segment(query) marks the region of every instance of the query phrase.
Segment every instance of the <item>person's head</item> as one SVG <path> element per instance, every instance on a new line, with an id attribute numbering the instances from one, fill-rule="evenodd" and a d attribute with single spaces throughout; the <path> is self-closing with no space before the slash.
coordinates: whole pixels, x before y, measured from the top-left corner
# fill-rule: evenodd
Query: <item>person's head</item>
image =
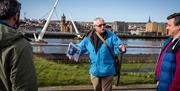
<path id="1" fill-rule="evenodd" d="M 167 21 L 168 19 L 167 24 L 166 30 L 167 28 L 168 31 L 168 35 L 174 37 L 172 38 L 180 37 L 179 34 L 180 36 L 180 13 L 175 13 L 167 17 Z"/>
<path id="2" fill-rule="evenodd" d="M 16 0 L 0 0 L 0 20 L 5 21 L 7 22 L 5 23 L 7 23 L 11 26 L 15 28 L 18 28 L 19 24 L 19 20 L 20 14 L 21 4 Z"/>
<path id="3" fill-rule="evenodd" d="M 94 27 L 98 33 L 103 33 L 105 30 L 106 26 L 104 25 L 106 25 L 104 19 L 99 17 L 95 19 L 93 23 Z"/>

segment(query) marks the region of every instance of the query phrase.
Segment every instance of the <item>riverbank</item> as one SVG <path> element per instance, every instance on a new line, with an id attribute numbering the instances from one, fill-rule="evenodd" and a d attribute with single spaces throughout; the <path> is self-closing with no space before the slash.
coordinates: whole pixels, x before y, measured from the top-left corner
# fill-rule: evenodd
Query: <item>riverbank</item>
<path id="1" fill-rule="evenodd" d="M 124 54 L 123 57 L 123 63 L 145 63 L 149 62 L 151 63 L 155 63 L 156 60 L 158 56 L 158 54 Z M 65 60 L 65 64 L 67 62 L 74 62 L 76 61 L 70 60 L 69 59 L 65 54 L 57 54 L 53 53 L 49 54 L 39 53 L 34 53 L 35 56 L 44 58 L 45 59 L 50 60 L 56 62 L 64 62 Z M 80 57 L 79 62 L 81 63 L 85 63 L 83 62 L 87 63 L 89 59 L 88 60 L 88 55 L 84 55 Z"/>
<path id="2" fill-rule="evenodd" d="M 70 39 L 68 38 L 73 39 L 76 37 L 77 37 L 77 33 L 73 33 L 63 32 L 45 32 L 44 37 L 45 38 L 65 38 L 68 39 L 66 38 Z M 150 36 L 146 35 L 142 36 L 144 35 L 124 35 L 116 34 L 121 38 L 134 38 L 149 39 L 165 39 L 168 37 L 166 36 L 155 36 L 149 35 Z M 25 33 L 24 31 L 25 36 L 29 37 L 30 38 L 34 38 L 33 34 L 34 32 L 37 36 L 39 33 L 39 32 L 30 31 L 26 31 Z M 82 36 L 86 34 L 84 33 L 79 34 L 82 35 Z"/>

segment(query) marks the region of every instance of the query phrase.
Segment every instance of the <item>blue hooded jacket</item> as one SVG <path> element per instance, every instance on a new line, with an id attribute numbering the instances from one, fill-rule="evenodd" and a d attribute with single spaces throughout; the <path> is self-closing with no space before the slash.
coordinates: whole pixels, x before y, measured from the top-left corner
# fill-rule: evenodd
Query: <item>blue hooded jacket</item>
<path id="1" fill-rule="evenodd" d="M 97 52 L 96 52 L 94 47 L 92 43 L 93 40 L 90 39 L 90 36 L 92 36 L 92 33 L 89 33 L 88 35 L 84 37 L 84 38 L 80 43 L 79 45 L 81 50 L 81 54 L 83 54 L 87 52 L 89 56 L 90 62 L 90 71 L 89 69 L 90 74 L 95 76 L 97 77 L 101 77 L 112 76 L 116 74 L 115 70 L 114 61 L 108 49 L 105 44 L 102 44 L 98 50 Z M 107 44 L 108 44 L 111 49 L 111 52 L 112 50 L 113 54 L 116 54 L 121 53 L 121 51 L 116 47 L 121 45 L 123 44 L 122 42 L 115 34 L 108 30 L 105 30 L 107 33 L 108 34 L 106 40 L 105 40 Z"/>
<path id="2" fill-rule="evenodd" d="M 173 42 L 173 43 L 167 50 L 164 55 L 161 66 L 161 70 L 160 74 L 159 83 L 157 89 L 157 91 L 169 91 L 170 85 L 171 85 L 173 80 L 174 80 L 174 78 L 176 67 L 176 50 L 172 48 L 174 47 L 175 49 L 176 47 L 179 48 L 176 44 L 175 46 L 176 42 Z M 169 37 L 164 43 L 163 47 L 162 48 L 163 51 L 167 45 L 172 41 L 172 37 Z M 154 79 L 158 80 L 157 75 L 155 76 L 156 78 Z"/>

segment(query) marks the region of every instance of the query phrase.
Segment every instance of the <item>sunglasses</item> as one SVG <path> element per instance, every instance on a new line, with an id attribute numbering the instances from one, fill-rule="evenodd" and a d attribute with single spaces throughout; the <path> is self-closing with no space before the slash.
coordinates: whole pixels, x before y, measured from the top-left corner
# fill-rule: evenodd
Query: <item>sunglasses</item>
<path id="1" fill-rule="evenodd" d="M 97 27 L 101 27 L 107 25 L 105 23 L 103 24 L 96 25 Z"/>

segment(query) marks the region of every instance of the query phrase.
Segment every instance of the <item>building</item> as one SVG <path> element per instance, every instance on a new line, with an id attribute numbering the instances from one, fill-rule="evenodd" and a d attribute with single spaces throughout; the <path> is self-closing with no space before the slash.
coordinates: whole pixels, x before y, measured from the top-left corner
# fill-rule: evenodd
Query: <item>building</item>
<path id="1" fill-rule="evenodd" d="M 124 22 L 116 21 L 114 21 L 113 24 L 112 28 L 114 33 L 115 32 L 122 34 L 123 35 L 131 34 L 130 33 L 128 30 L 128 24 Z"/>
<path id="2" fill-rule="evenodd" d="M 143 35 L 141 34 L 145 31 L 145 27 L 146 23 L 144 22 L 127 22 L 128 24 L 128 31 L 130 31 L 131 35 Z"/>
<path id="3" fill-rule="evenodd" d="M 61 16 L 60 25 L 60 31 L 63 32 L 76 33 L 76 32 L 73 25 L 71 21 L 67 21 L 65 15 L 63 14 L 62 18 Z M 88 31 L 89 25 L 89 23 L 79 22 L 74 21 L 75 25 L 77 28 L 79 33 L 83 33 Z"/>
<path id="4" fill-rule="evenodd" d="M 73 27 L 73 26 L 70 21 L 66 21 L 66 18 L 64 14 L 63 15 L 61 18 L 60 25 L 60 31 L 63 32 L 71 32 L 71 33 L 75 31 Z"/>
<path id="5" fill-rule="evenodd" d="M 145 35 L 158 36 L 167 35 L 166 24 L 164 23 L 160 23 L 152 22 L 149 16 L 149 19 L 146 25 L 145 24 L 146 28 L 144 34 Z"/>

